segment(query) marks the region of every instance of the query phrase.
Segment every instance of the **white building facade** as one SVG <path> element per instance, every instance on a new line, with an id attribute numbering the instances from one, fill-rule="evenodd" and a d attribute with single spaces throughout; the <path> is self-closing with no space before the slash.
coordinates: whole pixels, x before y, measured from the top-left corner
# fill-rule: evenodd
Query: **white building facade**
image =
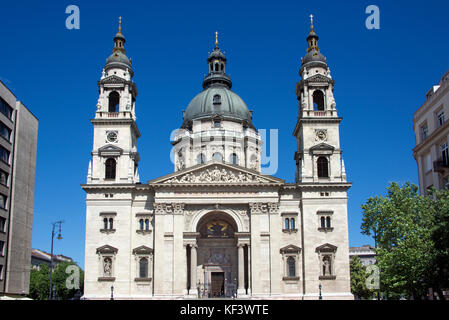
<path id="1" fill-rule="evenodd" d="M 208 58 L 208 73 L 203 82 L 203 90 L 191 101 L 183 115 L 183 122 L 174 139 L 174 172 L 146 183 L 139 182 L 137 142 L 140 135 L 136 122 L 136 107 L 137 89 L 132 80 L 133 70 L 124 48 L 125 39 L 119 26 L 112 55 L 108 58 L 99 83 L 99 96 L 95 118 L 91 120 L 94 127 L 94 144 L 86 183 L 82 186 L 86 193 L 86 229 L 84 298 L 89 299 L 110 299 L 112 286 L 115 299 L 172 299 L 233 296 L 257 299 L 318 299 L 320 294 L 325 299 L 353 299 L 350 289 L 347 208 L 347 191 L 351 185 L 346 179 L 339 138 L 339 121 L 333 94 L 333 81 L 325 59 L 317 45 L 318 38 L 311 25 L 307 54 L 301 61 L 300 80 L 295 88 L 298 99 L 298 121 L 293 133 L 297 140 L 295 156 L 297 167 L 295 183 L 287 183 L 281 179 L 261 173 L 261 138 L 252 121 L 252 114 L 242 99 L 232 91 L 232 81 L 226 73 L 226 57 L 219 48 L 217 39 L 213 51 Z"/>

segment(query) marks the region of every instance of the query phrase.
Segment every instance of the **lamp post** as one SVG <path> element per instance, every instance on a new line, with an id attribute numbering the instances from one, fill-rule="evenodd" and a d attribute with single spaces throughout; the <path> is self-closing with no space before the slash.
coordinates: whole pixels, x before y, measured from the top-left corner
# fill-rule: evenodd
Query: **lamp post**
<path id="1" fill-rule="evenodd" d="M 109 300 L 114 300 L 113 295 L 114 290 L 114 286 L 112 284 L 111 289 L 111 299 Z"/>
<path id="2" fill-rule="evenodd" d="M 62 239 L 61 232 L 61 224 L 65 221 L 60 220 L 52 223 L 51 245 L 51 252 L 50 269 L 50 273 L 49 292 L 49 300 L 52 300 L 52 289 L 53 289 L 52 284 L 52 280 L 53 262 L 53 244 L 55 233 L 55 229 L 58 224 L 59 226 L 59 231 L 57 239 L 60 240 Z"/>
<path id="3" fill-rule="evenodd" d="M 321 282 L 319 285 L 319 300 L 322 300 L 322 295 L 321 291 L 322 287 Z"/>

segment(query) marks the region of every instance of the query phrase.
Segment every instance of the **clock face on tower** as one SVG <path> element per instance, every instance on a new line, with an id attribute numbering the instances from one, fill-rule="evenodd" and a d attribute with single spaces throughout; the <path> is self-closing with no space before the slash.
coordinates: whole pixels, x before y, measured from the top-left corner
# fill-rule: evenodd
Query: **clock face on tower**
<path id="1" fill-rule="evenodd" d="M 316 133 L 316 135 L 317 139 L 322 141 L 326 139 L 327 135 L 325 131 L 323 130 L 318 130 Z"/>
<path id="2" fill-rule="evenodd" d="M 117 132 L 115 131 L 110 131 L 108 132 L 107 133 L 107 141 L 110 142 L 117 142 Z"/>

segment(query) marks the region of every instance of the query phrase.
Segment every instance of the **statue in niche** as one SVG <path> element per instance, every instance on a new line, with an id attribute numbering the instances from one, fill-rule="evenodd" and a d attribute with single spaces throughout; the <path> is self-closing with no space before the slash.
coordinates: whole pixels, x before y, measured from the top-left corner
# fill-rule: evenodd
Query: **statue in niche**
<path id="1" fill-rule="evenodd" d="M 324 257 L 323 258 L 323 265 L 322 263 L 323 271 L 323 276 L 331 275 L 330 257 L 326 256 Z"/>
<path id="2" fill-rule="evenodd" d="M 108 257 L 104 259 L 104 276 L 109 277 L 113 276 L 112 275 L 112 262 L 111 258 Z"/>

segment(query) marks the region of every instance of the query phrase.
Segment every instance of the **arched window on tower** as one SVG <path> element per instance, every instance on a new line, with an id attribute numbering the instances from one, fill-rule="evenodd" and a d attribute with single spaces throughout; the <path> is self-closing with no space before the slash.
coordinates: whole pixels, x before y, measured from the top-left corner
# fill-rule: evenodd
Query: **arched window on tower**
<path id="1" fill-rule="evenodd" d="M 119 107 L 120 95 L 115 91 L 114 91 L 109 94 L 109 107 L 108 111 L 111 112 L 117 112 L 119 111 Z"/>
<path id="2" fill-rule="evenodd" d="M 203 153 L 200 153 L 197 158 L 197 164 L 204 164 L 205 162 L 205 157 Z"/>
<path id="3" fill-rule="evenodd" d="M 326 226 L 327 228 L 331 228 L 331 219 L 328 215 L 328 217 L 326 217 Z"/>
<path id="4" fill-rule="evenodd" d="M 284 223 L 284 229 L 287 230 L 289 229 L 289 218 L 285 218 Z"/>
<path id="5" fill-rule="evenodd" d="M 329 177 L 328 172 L 328 159 L 327 161 L 326 157 L 319 157 L 317 160 L 318 177 L 320 178 L 325 177 Z"/>
<path id="6" fill-rule="evenodd" d="M 217 152 L 212 155 L 212 159 L 215 161 L 223 162 L 223 157 L 221 153 Z"/>
<path id="7" fill-rule="evenodd" d="M 229 161 L 231 164 L 238 165 L 238 158 L 237 154 L 233 153 L 230 156 L 230 161 Z"/>
<path id="8" fill-rule="evenodd" d="M 314 110 L 319 111 L 324 111 L 324 95 L 322 91 L 320 90 L 315 90 L 313 93 L 313 104 Z"/>
<path id="9" fill-rule="evenodd" d="M 115 159 L 111 158 L 110 158 L 106 160 L 105 167 L 105 179 L 115 179 L 116 177 L 116 163 Z"/>
<path id="10" fill-rule="evenodd" d="M 217 94 L 218 95 L 214 95 L 213 100 L 213 104 L 216 105 L 221 104 L 221 96 Z"/>
<path id="11" fill-rule="evenodd" d="M 139 261 L 139 277 L 142 278 L 148 278 L 148 259 L 146 258 L 141 258 Z"/>
<path id="12" fill-rule="evenodd" d="M 290 228 L 291 230 L 295 230 L 296 226 L 295 225 L 295 220 L 296 219 L 292 218 L 290 220 Z"/>

